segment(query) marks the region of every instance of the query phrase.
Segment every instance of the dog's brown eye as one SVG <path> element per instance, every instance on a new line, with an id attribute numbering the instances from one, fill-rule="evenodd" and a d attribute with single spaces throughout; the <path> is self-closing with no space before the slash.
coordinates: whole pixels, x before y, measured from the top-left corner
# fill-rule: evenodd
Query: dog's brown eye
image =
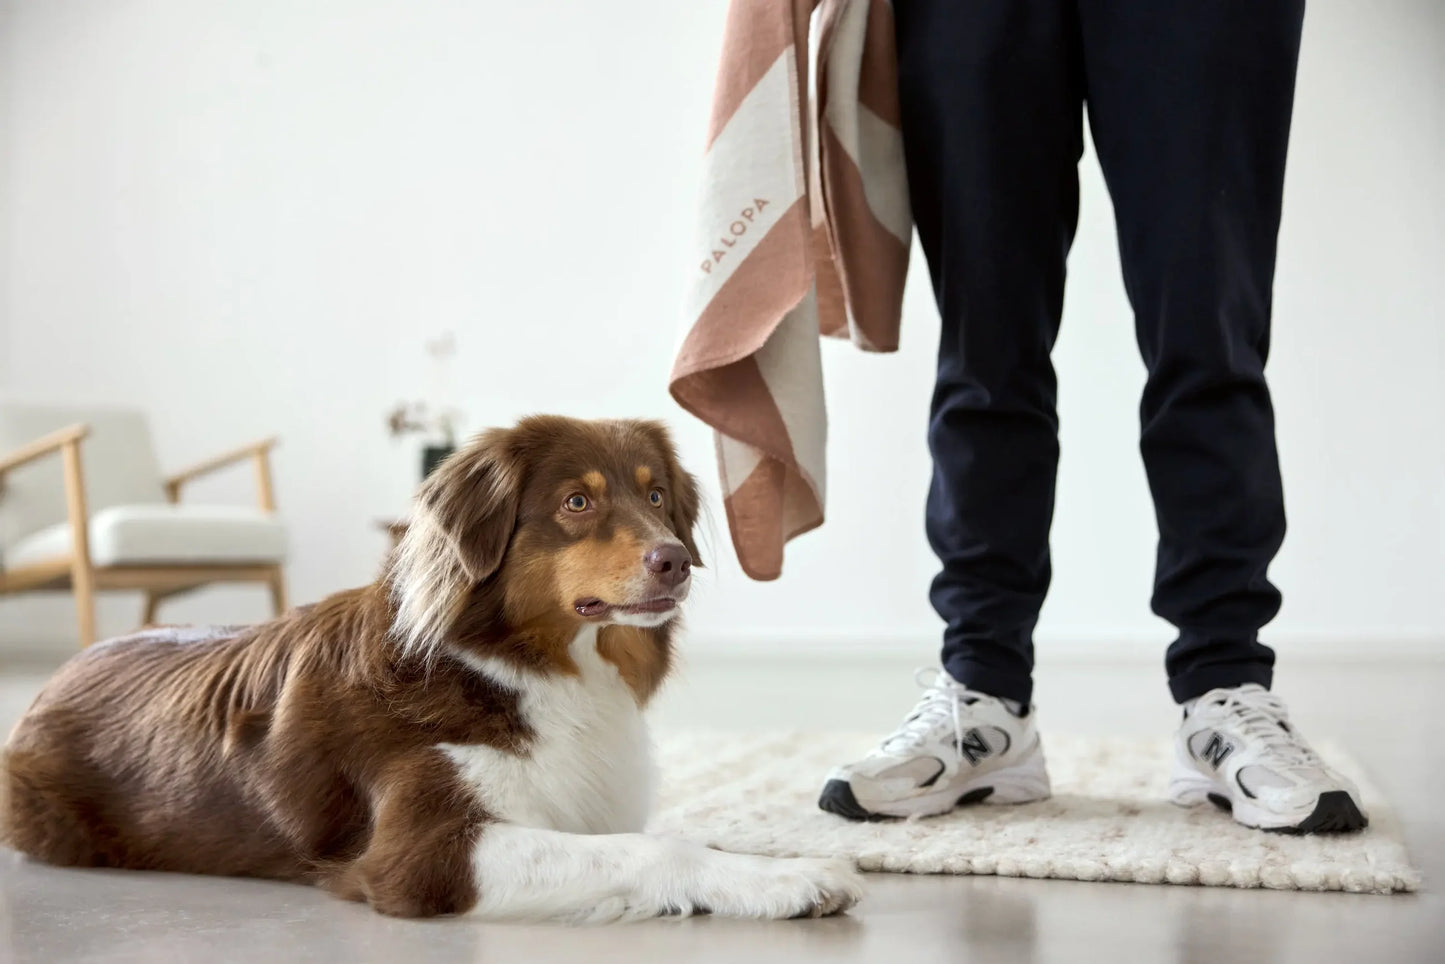
<path id="1" fill-rule="evenodd" d="M 586 496 L 579 493 L 570 496 L 564 503 L 565 508 L 573 512 L 582 512 L 589 508 L 590 503 Z"/>
<path id="2" fill-rule="evenodd" d="M 655 507 L 660 507 L 663 503 L 663 494 L 661 490 L 654 488 L 649 494 L 649 502 Z"/>

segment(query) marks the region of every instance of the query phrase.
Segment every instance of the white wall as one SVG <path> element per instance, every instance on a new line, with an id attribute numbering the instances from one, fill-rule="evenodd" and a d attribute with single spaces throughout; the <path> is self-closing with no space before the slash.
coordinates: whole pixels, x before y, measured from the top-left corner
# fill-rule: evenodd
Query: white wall
<path id="1" fill-rule="evenodd" d="M 13 126 L 10 121 L 10 81 L 14 33 L 12 29 L 11 0 L 0 0 L 0 392 L 8 389 L 10 360 L 9 335 L 9 298 L 7 294 L 10 288 L 8 274 L 11 262 L 10 251 L 11 232 L 10 227 L 11 192 L 9 191 L 10 137 Z"/>
<path id="2" fill-rule="evenodd" d="M 294 529 L 293 592 L 303 601 L 371 577 L 383 547 L 371 520 L 400 511 L 414 477 L 414 454 L 384 437 L 382 414 L 397 399 L 426 390 L 423 339 L 449 327 L 459 335 L 462 396 L 477 426 L 529 409 L 671 417 L 694 467 L 712 478 L 710 438 L 664 395 L 693 235 L 690 215 L 725 0 L 495 3 L 381 0 L 14 0 L 8 38 L 10 160 L 0 183 L 6 250 L 0 318 L 10 316 L 10 373 L 17 392 L 140 404 L 152 411 L 162 459 L 173 465 L 251 436 L 280 431 L 279 500 Z M 1287 598 L 1275 640 L 1445 639 L 1445 612 L 1435 599 L 1445 571 L 1445 325 L 1441 319 L 1445 148 L 1445 18 L 1438 0 L 1314 0 L 1308 13 L 1279 269 L 1273 376 L 1292 530 L 1274 573 Z M 915 271 L 902 353 L 884 359 L 829 345 L 831 521 L 792 547 L 783 581 L 750 584 L 732 561 L 720 512 L 709 580 L 693 613 L 700 644 L 804 645 L 878 639 L 928 653 L 937 625 L 925 597 L 934 566 L 920 530 L 928 467 L 924 433 L 937 324 L 923 272 Z M 1147 613 L 1155 529 L 1135 440 L 1141 378 L 1102 182 L 1091 156 L 1082 165 L 1083 209 L 1060 348 L 1064 456 L 1055 536 L 1057 576 L 1040 635 L 1061 649 L 1099 640 L 1163 641 L 1167 630 Z M 245 618 L 261 611 L 261 596 L 236 591 L 179 603 L 173 618 Z M 10 634 L 32 639 L 69 628 L 64 615 L 0 606 Z M 245 474 L 198 494 L 245 497 Z M 115 629 L 134 616 L 131 601 L 106 611 Z"/>

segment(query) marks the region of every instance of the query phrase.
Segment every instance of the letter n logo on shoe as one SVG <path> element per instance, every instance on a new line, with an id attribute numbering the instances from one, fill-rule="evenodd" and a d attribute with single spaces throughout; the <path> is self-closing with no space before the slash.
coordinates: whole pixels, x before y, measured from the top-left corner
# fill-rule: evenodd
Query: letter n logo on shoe
<path id="1" fill-rule="evenodd" d="M 1213 769 L 1218 770 L 1234 748 L 1233 744 L 1226 742 L 1218 732 L 1212 732 L 1200 755 Z"/>
<path id="2" fill-rule="evenodd" d="M 969 761 L 970 765 L 975 766 L 983 759 L 991 755 L 994 752 L 978 728 L 972 728 L 965 733 L 958 745 L 959 752 Z"/>

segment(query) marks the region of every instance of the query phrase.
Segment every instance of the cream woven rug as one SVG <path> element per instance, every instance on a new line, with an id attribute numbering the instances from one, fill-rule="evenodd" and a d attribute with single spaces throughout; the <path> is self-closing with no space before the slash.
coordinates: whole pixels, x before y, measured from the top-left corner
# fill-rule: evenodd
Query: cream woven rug
<path id="1" fill-rule="evenodd" d="M 826 772 L 839 761 L 855 758 L 876 743 L 876 735 L 782 733 L 762 734 L 684 732 L 661 739 L 658 748 L 664 783 L 652 828 L 727 850 L 777 856 L 849 856 L 867 871 L 996 875 L 1282 889 L 1392 893 L 1418 889 L 1420 876 L 1408 861 L 1397 822 L 1352 759 L 1333 746 L 1320 750 L 1359 785 L 1372 822 L 1367 830 L 1355 835 L 1298 837 L 1247 830 L 1210 805 L 1186 810 L 1168 804 L 1165 793 L 1172 751 L 1168 742 L 1045 734 L 1044 744 L 1055 795 L 1048 801 L 1015 806 L 974 805 L 930 820 L 856 823 L 819 811 L 814 804 Z"/>

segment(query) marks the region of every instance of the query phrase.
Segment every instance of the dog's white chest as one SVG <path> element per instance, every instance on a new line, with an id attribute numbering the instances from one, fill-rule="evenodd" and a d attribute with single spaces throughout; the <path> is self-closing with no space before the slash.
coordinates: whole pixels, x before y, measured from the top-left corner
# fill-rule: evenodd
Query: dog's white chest
<path id="1" fill-rule="evenodd" d="M 493 660 L 468 660 L 473 667 L 520 694 L 520 711 L 534 733 L 529 752 L 522 756 L 485 746 L 444 744 L 439 747 L 457 764 L 461 778 L 473 787 L 483 805 L 496 818 L 517 824 L 581 833 L 640 832 L 647 819 L 656 780 L 647 728 L 632 692 L 612 664 L 597 655 L 597 628 L 587 627 L 574 639 L 569 651 L 580 672 L 574 676 L 524 674 Z"/>

